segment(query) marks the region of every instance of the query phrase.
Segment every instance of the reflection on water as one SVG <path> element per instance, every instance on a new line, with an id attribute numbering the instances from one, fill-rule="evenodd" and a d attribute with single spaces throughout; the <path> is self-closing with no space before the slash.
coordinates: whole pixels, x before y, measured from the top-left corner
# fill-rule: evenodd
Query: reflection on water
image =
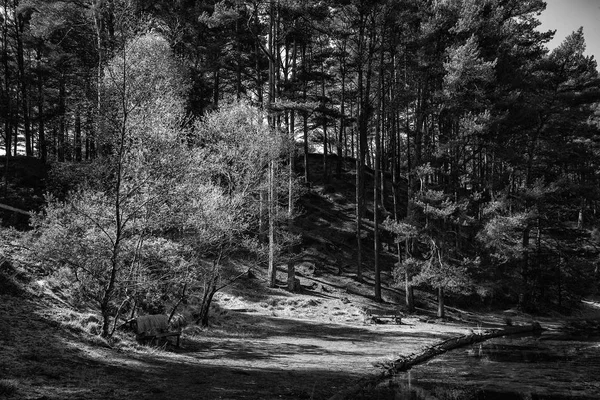
<path id="1" fill-rule="evenodd" d="M 400 375 L 371 392 L 359 395 L 356 399 L 433 400 L 575 400 L 600 399 L 600 338 L 590 338 L 583 340 L 562 340 L 563 338 L 529 337 L 511 337 L 494 339 L 471 347 L 454 350 Z"/>

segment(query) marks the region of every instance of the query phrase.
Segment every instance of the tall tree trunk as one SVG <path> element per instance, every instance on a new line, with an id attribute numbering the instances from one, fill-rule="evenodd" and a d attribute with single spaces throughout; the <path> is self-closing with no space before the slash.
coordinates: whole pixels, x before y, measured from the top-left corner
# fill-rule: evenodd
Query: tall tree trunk
<path id="1" fill-rule="evenodd" d="M 12 135 L 13 135 L 12 142 L 13 150 L 13 154 L 16 158 L 18 155 L 19 131 L 19 118 L 18 105 L 20 100 L 18 95 L 15 103 L 15 109 L 14 107 L 13 112 L 12 116 L 13 120 L 12 126 L 13 128 Z"/>
<path id="2" fill-rule="evenodd" d="M 289 138 L 290 142 L 289 147 L 288 172 L 288 230 L 291 235 L 293 228 L 294 195 L 295 155 L 295 112 L 293 109 L 289 111 L 289 123 L 288 127 L 289 131 Z M 288 263 L 288 290 L 292 292 L 296 290 L 295 279 L 295 268 L 294 251 L 290 251 Z M 297 66 L 297 44 L 294 38 L 292 54 L 292 64 L 291 79 L 295 83 Z M 290 250 L 294 250 L 292 245 Z"/>
<path id="3" fill-rule="evenodd" d="M 90 159 L 96 158 L 96 145 L 95 141 L 98 133 L 104 131 L 102 112 L 103 73 L 105 58 L 106 47 L 103 39 L 105 27 L 104 20 L 104 0 L 96 0 L 94 6 L 94 28 L 95 32 L 97 60 L 96 71 L 96 93 L 94 119 L 94 129 L 90 133 L 92 134 L 87 137 L 89 141 L 89 151 Z"/>
<path id="4" fill-rule="evenodd" d="M 519 295 L 519 307 L 526 309 L 530 304 L 530 298 L 529 277 L 531 270 L 530 237 L 531 231 L 531 227 L 528 222 L 527 225 L 523 231 L 522 240 L 522 247 L 523 257 L 521 269 L 522 283 L 521 293 Z M 527 151 L 527 158 L 525 184 L 527 188 L 531 188 L 533 181 L 533 163 L 535 154 L 537 150 L 540 134 L 545 124 L 545 120 L 543 118 L 539 117 L 538 125 L 529 143 Z M 533 205 L 530 200 L 526 200 L 525 205 L 527 212 Z"/>
<path id="5" fill-rule="evenodd" d="M 362 168 L 360 157 L 355 158 L 355 174 L 356 200 L 356 208 L 355 206 L 356 213 L 355 217 L 356 221 L 356 228 L 357 250 L 357 280 L 362 282 L 362 209 L 361 205 L 362 201 L 362 197 L 360 189 L 362 182 L 360 171 Z M 361 141 L 357 140 L 357 145 L 358 147 L 357 152 L 360 153 L 360 142 Z"/>
<path id="6" fill-rule="evenodd" d="M 293 229 L 294 192 L 293 184 L 294 182 L 294 176 L 295 150 L 294 146 L 290 146 L 288 165 L 289 166 L 288 173 L 288 228 L 289 235 L 291 234 Z M 295 263 L 293 251 L 293 244 L 290 248 L 290 252 L 288 262 L 288 290 L 292 292 L 295 291 Z M 289 128 L 291 143 L 295 143 L 294 137 L 295 125 L 294 112 L 292 109 L 290 116 Z"/>
<path id="7" fill-rule="evenodd" d="M 52 127 L 51 136 L 51 142 L 50 151 L 52 155 L 52 161 L 56 161 L 58 157 L 58 151 L 57 153 L 58 145 L 58 136 L 56 124 L 54 123 Z"/>
<path id="8" fill-rule="evenodd" d="M 74 140 L 74 149 L 75 161 L 80 162 L 82 161 L 82 141 L 81 126 L 81 122 L 80 107 L 78 106 L 75 113 L 74 132 L 75 135 Z"/>
<path id="9" fill-rule="evenodd" d="M 328 144 L 327 123 L 327 119 L 325 99 L 326 98 L 325 81 L 325 72 L 324 65 L 322 62 L 321 67 L 321 72 L 322 76 L 321 85 L 321 92 L 323 113 L 322 117 L 323 119 L 323 123 L 322 127 L 323 131 L 323 182 L 326 183 L 329 181 L 328 170 L 328 156 L 329 152 L 328 150 L 329 142 Z"/>
<path id="10" fill-rule="evenodd" d="M 220 83 L 220 77 L 218 65 L 213 72 L 213 105 L 214 109 L 217 109 L 219 104 L 220 92 L 219 93 Z"/>
<path id="11" fill-rule="evenodd" d="M 379 71 L 379 85 L 377 94 L 378 102 L 378 116 L 375 129 L 374 176 L 373 202 L 374 226 L 374 261 L 375 301 L 381 301 L 381 275 L 379 259 L 380 253 L 379 220 L 380 216 L 379 211 L 379 207 L 381 191 L 380 185 L 383 180 L 381 176 L 381 130 L 383 126 L 384 111 L 383 113 L 384 75 L 384 48 L 383 44 L 385 33 L 385 26 L 382 30 L 382 44 L 380 48 Z"/>
<path id="12" fill-rule="evenodd" d="M 363 69 L 364 47 L 366 39 L 365 32 L 366 17 L 361 16 L 361 22 L 359 30 L 359 47 L 358 51 L 359 55 L 358 79 L 359 95 L 358 136 L 357 144 L 358 150 L 359 167 L 357 171 L 357 219 L 356 223 L 357 227 L 358 252 L 357 261 L 357 279 L 362 280 L 362 248 L 360 234 L 365 205 L 365 163 L 368 146 L 368 124 L 371 112 L 370 98 L 372 67 L 372 59 L 374 48 L 373 31 L 368 39 L 369 45 L 369 51 L 367 57 L 367 68 L 365 72 Z"/>
<path id="13" fill-rule="evenodd" d="M 236 18 L 235 27 L 235 35 L 236 41 L 235 45 L 236 51 L 236 98 L 238 101 L 241 99 L 242 87 L 242 54 L 241 45 L 240 22 L 240 18 Z M 236 11 L 240 14 L 240 7 L 239 3 L 236 3 Z"/>
<path id="14" fill-rule="evenodd" d="M 414 301 L 414 289 L 411 283 L 411 279 L 410 272 L 407 265 L 405 271 L 405 302 L 408 312 L 414 312 L 415 308 Z M 411 241 L 407 238 L 405 241 L 405 245 L 406 259 L 410 258 L 410 247 Z"/>
<path id="15" fill-rule="evenodd" d="M 337 177 L 341 177 L 343 160 L 343 147 L 345 147 L 345 113 L 346 81 L 345 60 L 345 56 L 342 61 L 341 70 L 341 81 L 342 87 L 341 87 L 340 110 L 340 126 L 338 139 L 337 146 L 337 152 L 338 160 L 336 170 Z"/>
<path id="16" fill-rule="evenodd" d="M 269 59 L 268 94 L 268 110 L 271 122 L 271 128 L 275 127 L 274 117 L 272 115 L 273 112 L 271 108 L 275 102 L 276 92 L 276 51 L 275 46 L 277 38 L 276 37 L 276 17 L 275 2 L 271 1 L 270 4 L 269 18 L 270 22 L 268 38 L 269 54 Z"/>
<path id="17" fill-rule="evenodd" d="M 303 153 L 304 157 L 303 161 L 304 165 L 304 183 L 308 186 L 310 183 L 309 165 L 308 158 L 309 151 L 308 130 L 308 110 L 306 109 L 307 105 L 308 84 L 307 71 L 307 65 L 306 44 L 304 43 L 302 47 L 302 57 L 303 93 L 304 108 L 303 113 Z"/>
<path id="18" fill-rule="evenodd" d="M 21 109 L 23 121 L 23 128 L 25 139 L 25 152 L 26 156 L 33 156 L 30 120 L 29 107 L 29 101 L 27 79 L 25 67 L 25 58 L 23 42 L 23 37 L 25 26 L 25 22 L 22 15 L 19 12 L 16 17 L 15 33 L 17 46 L 17 63 L 19 75 L 19 86 L 21 94 Z"/>
<path id="19" fill-rule="evenodd" d="M 379 260 L 380 247 L 379 228 L 379 177 L 380 173 L 379 166 L 379 147 L 378 144 L 375 154 L 375 163 L 374 180 L 373 201 L 374 245 L 374 293 L 376 301 L 381 301 L 381 276 Z M 376 143 L 378 143 L 379 128 L 376 128 Z"/>
<path id="20" fill-rule="evenodd" d="M 380 181 L 379 183 L 380 175 L 380 148 L 379 144 L 380 128 L 379 120 L 375 130 L 375 143 L 376 147 L 375 152 L 374 178 L 373 182 L 374 186 L 373 193 L 373 208 L 374 238 L 374 278 L 375 284 L 374 291 L 376 301 L 381 301 L 381 276 L 379 260 L 380 250 L 379 225 L 379 211 Z"/>
<path id="21" fill-rule="evenodd" d="M 261 188 L 259 194 L 259 241 L 262 243 L 267 243 L 268 237 L 268 189 Z M 269 175 L 267 175 L 268 180 Z"/>
<path id="22" fill-rule="evenodd" d="M 445 314 L 444 293 L 444 288 L 440 286 L 438 289 L 438 304 L 437 317 L 440 318 L 445 318 Z"/>
<path id="23" fill-rule="evenodd" d="M 262 59 L 262 56 L 260 40 L 262 40 L 258 35 L 255 40 L 255 59 L 256 57 L 255 65 L 257 100 L 259 104 L 263 104 L 264 100 L 263 87 L 263 77 L 260 60 Z M 258 6 L 258 1 L 254 8 L 254 15 L 255 31 L 260 33 L 260 20 Z"/>
<path id="24" fill-rule="evenodd" d="M 94 144 L 95 146 L 94 133 L 94 125 L 93 110 L 89 107 L 86 113 L 86 120 L 85 125 L 86 129 L 85 142 L 85 160 L 92 160 L 95 156 L 95 151 Z"/>
<path id="25" fill-rule="evenodd" d="M 359 41 L 359 57 L 361 58 L 358 70 L 358 88 L 359 92 L 358 113 L 358 121 L 359 125 L 356 134 L 356 145 L 357 149 L 356 162 L 356 226 L 357 248 L 357 280 L 362 282 L 362 223 L 363 207 L 364 165 L 366 141 L 366 127 L 363 127 L 365 116 L 365 109 L 366 103 L 364 99 L 365 95 L 363 86 L 364 74 L 362 63 L 362 50 L 364 39 L 364 27 L 361 23 Z"/>
<path id="26" fill-rule="evenodd" d="M 365 97 L 368 97 L 368 91 L 365 96 L 364 83 L 363 56 L 365 36 L 364 32 L 365 30 L 364 16 L 361 14 L 360 18 L 358 44 L 357 54 L 358 60 L 358 72 L 357 76 L 358 82 L 358 126 L 356 142 L 357 150 L 356 163 L 356 227 L 357 249 L 357 280 L 362 281 L 362 231 L 363 200 L 364 162 L 364 158 L 366 143 L 366 128 L 365 124 L 366 118 L 366 104 Z"/>
<path id="27" fill-rule="evenodd" d="M 38 150 L 39 156 L 43 163 L 47 163 L 47 147 L 45 131 L 44 104 L 45 99 L 44 92 L 43 83 L 44 85 L 43 76 L 41 70 L 41 45 L 38 49 L 38 68 L 39 70 L 37 86 L 38 92 Z"/>
<path id="28" fill-rule="evenodd" d="M 350 130 L 350 156 L 352 159 L 356 159 L 358 157 L 355 143 L 356 137 L 356 130 L 354 126 L 352 126 Z M 350 119 L 354 119 L 355 113 L 355 106 L 354 108 L 355 103 L 351 98 L 350 100 Z"/>
<path id="29" fill-rule="evenodd" d="M 427 73 L 425 76 L 420 78 L 418 83 L 417 96 L 415 107 L 415 128 L 413 141 L 414 141 L 415 156 L 414 157 L 414 165 L 419 166 L 422 161 L 422 154 L 423 140 L 425 125 L 425 117 L 426 98 L 425 98 L 427 79 Z"/>
<path id="30" fill-rule="evenodd" d="M 274 234 L 275 228 L 275 204 L 276 200 L 275 195 L 275 191 L 274 160 L 269 160 L 269 183 L 268 206 L 269 234 L 268 238 L 269 244 L 269 256 L 268 267 L 269 287 L 276 287 L 276 279 L 277 269 L 275 263 L 275 238 Z"/>
<path id="31" fill-rule="evenodd" d="M 276 94 L 277 78 L 276 74 L 277 70 L 276 63 L 277 58 L 276 41 L 277 28 L 276 13 L 276 6 L 274 2 L 270 2 L 270 26 L 268 38 L 269 52 L 269 84 L 268 103 L 269 123 L 271 130 L 270 134 L 276 134 L 276 119 L 272 107 L 276 99 Z M 269 161 L 268 207 L 269 229 L 269 262 L 268 266 L 269 286 L 275 288 L 277 269 L 275 263 L 275 207 L 276 203 L 275 180 L 275 161 L 272 157 Z"/>
<path id="32" fill-rule="evenodd" d="M 324 118 L 323 125 L 323 178 L 323 182 L 326 183 L 329 181 L 328 170 L 328 145 L 327 128 L 327 124 Z"/>
<path id="33" fill-rule="evenodd" d="M 559 262 L 556 263 L 556 279 L 557 289 L 558 303 L 559 307 L 562 307 L 562 277 L 561 268 L 564 262 L 564 259 L 561 255 Z"/>
<path id="34" fill-rule="evenodd" d="M 410 283 L 410 276 L 408 270 L 406 270 L 405 273 L 405 304 L 408 312 L 412 313 L 415 309 L 414 300 L 414 288 Z"/>
<path id="35" fill-rule="evenodd" d="M 584 225 L 584 216 L 585 202 L 585 198 L 582 198 L 580 202 L 580 206 L 579 208 L 578 215 L 577 228 L 579 229 L 583 229 Z"/>
<path id="36" fill-rule="evenodd" d="M 539 209 L 540 207 L 538 204 L 538 216 L 536 219 L 536 265 L 537 285 L 539 289 L 539 293 L 542 300 L 545 296 L 545 284 L 543 275 L 542 270 L 542 251 L 541 240 L 542 236 L 541 225 L 541 219 L 539 216 L 543 211 Z"/>
<path id="37" fill-rule="evenodd" d="M 106 285 L 103 289 L 103 296 L 100 303 L 100 307 L 103 318 L 102 330 L 102 334 L 105 338 L 109 336 L 109 330 L 111 303 L 117 283 L 118 273 L 121 268 L 122 243 L 123 235 L 127 219 L 123 214 L 123 194 L 121 190 L 123 187 L 125 155 L 127 143 L 127 127 L 129 114 L 126 106 L 124 106 L 125 102 L 122 98 L 119 103 L 123 105 L 122 116 L 120 121 L 119 141 L 116 153 L 116 165 L 113 207 L 114 215 L 114 236 L 110 261 L 110 276 Z"/>
<path id="38" fill-rule="evenodd" d="M 5 121 L 4 128 L 4 133 L 5 149 L 4 178 L 4 198 L 8 198 L 8 186 L 9 166 L 9 162 L 11 154 L 11 134 L 12 128 L 10 122 L 10 115 L 9 113 Z"/>
<path id="39" fill-rule="evenodd" d="M 6 95 L 6 102 L 5 106 L 6 113 L 4 121 L 4 147 L 5 151 L 4 176 L 4 197 L 7 198 L 8 194 L 9 161 L 11 154 L 11 142 L 12 132 L 11 119 L 12 109 L 11 98 L 7 95 L 10 91 L 10 73 L 8 51 L 8 18 L 3 18 L 4 23 L 3 26 L 3 50 L 2 54 L 4 71 L 4 85 L 3 90 Z M 8 10 L 8 1 L 5 0 L 3 5 L 5 10 Z"/>
<path id="40" fill-rule="evenodd" d="M 65 78 L 63 73 L 59 79 L 59 124 L 57 149 L 59 162 L 64 162 L 66 158 L 66 120 L 66 97 Z"/>

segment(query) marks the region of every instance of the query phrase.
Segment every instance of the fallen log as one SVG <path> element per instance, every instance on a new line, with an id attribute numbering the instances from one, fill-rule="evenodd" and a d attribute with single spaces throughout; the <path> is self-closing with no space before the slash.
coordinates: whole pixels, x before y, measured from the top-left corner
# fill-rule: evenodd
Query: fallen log
<path id="1" fill-rule="evenodd" d="M 0 209 L 4 209 L 10 211 L 23 214 L 26 215 L 31 216 L 31 213 L 28 211 L 22 210 L 8 205 L 2 204 L 0 202 Z"/>
<path id="2" fill-rule="evenodd" d="M 515 326 L 497 330 L 488 330 L 481 333 L 474 333 L 467 335 L 449 339 L 434 345 L 420 352 L 405 356 L 384 364 L 379 364 L 383 371 L 377 374 L 366 377 L 362 379 L 355 385 L 347 389 L 332 396 L 329 400 L 345 400 L 350 399 L 359 392 L 365 389 L 372 388 L 384 380 L 392 377 L 398 373 L 407 371 L 413 367 L 422 363 L 432 358 L 454 349 L 488 340 L 493 338 L 517 334 L 537 332 L 544 329 L 536 322 L 526 326 Z"/>

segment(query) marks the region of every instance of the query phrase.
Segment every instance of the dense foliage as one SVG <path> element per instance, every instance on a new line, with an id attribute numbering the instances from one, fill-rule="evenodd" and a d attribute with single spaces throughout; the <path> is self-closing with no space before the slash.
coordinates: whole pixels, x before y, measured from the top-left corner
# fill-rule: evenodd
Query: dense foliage
<path id="1" fill-rule="evenodd" d="M 324 180 L 340 172 L 346 156 L 356 160 L 357 279 L 362 279 L 365 249 L 362 219 L 374 215 L 375 297 L 380 298 L 379 229 L 391 231 L 397 236 L 398 280 L 406 287 L 408 308 L 413 308 L 412 287 L 416 285 L 438 290 L 441 314 L 445 292 L 491 301 L 517 302 L 527 308 L 552 303 L 563 306 L 596 289 L 599 283 L 597 217 L 598 187 L 598 104 L 600 89 L 596 60 L 585 55 L 583 30 L 576 31 L 552 52 L 545 47 L 553 33 L 537 31 L 537 16 L 546 6 L 542 0 L 484 0 L 270 1 L 2 0 L 0 121 L 4 125 L 2 147 L 10 157 L 21 153 L 49 162 L 65 186 L 35 223 L 48 250 L 62 242 L 61 257 L 49 253 L 47 257 L 86 275 L 76 278 L 109 315 L 107 296 L 120 300 L 132 289 L 108 285 L 104 276 L 126 273 L 125 265 L 147 258 L 170 259 L 174 274 L 190 275 L 188 265 L 203 254 L 218 258 L 228 243 L 245 243 L 256 250 L 268 242 L 271 277 L 276 256 L 293 240 L 283 234 L 284 217 L 293 218 L 295 148 L 287 142 L 303 142 L 304 164 L 300 174 L 307 184 L 313 179 L 306 154 L 316 151 L 323 154 Z M 367 185 L 367 167 L 374 172 L 374 185 Z M 188 278 L 174 278 L 184 288 Z"/>

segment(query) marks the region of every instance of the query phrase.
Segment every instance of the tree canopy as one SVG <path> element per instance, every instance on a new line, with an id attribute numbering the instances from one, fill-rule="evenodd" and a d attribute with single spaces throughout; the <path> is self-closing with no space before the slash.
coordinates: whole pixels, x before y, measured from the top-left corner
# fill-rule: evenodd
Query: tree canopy
<path id="1" fill-rule="evenodd" d="M 365 261 L 364 230 L 373 230 L 375 297 L 380 298 L 379 259 L 383 230 L 396 236 L 399 276 L 408 290 L 416 285 L 438 291 L 442 307 L 444 296 L 456 294 L 535 307 L 544 303 L 564 305 L 595 289 L 599 279 L 597 242 L 598 164 L 600 82 L 596 60 L 584 54 L 585 41 L 582 29 L 572 33 L 555 50 L 546 49 L 553 32 L 539 32 L 537 18 L 546 6 L 542 0 L 419 1 L 415 0 L 341 1 L 243 0 L 200 1 L 62 0 L 4 0 L 0 5 L 1 40 L 0 115 L 6 159 L 22 154 L 48 162 L 62 180 L 64 189 L 48 202 L 45 219 L 35 221 L 50 236 L 65 228 L 75 235 L 104 237 L 82 253 L 83 241 L 66 253 L 76 258 L 88 251 L 105 258 L 103 271 L 121 271 L 144 247 L 135 240 L 172 240 L 187 251 L 179 265 L 192 263 L 191 254 L 214 257 L 235 240 L 255 241 L 256 249 L 269 243 L 269 265 L 293 241 L 281 215 L 292 225 L 297 175 L 309 186 L 313 179 L 308 161 L 309 152 L 322 156 L 323 182 L 341 174 L 342 165 L 351 159 L 356 170 L 356 274 L 361 281 Z M 100 304 L 119 290 L 105 285 L 104 278 L 89 270 L 101 287 Z M 194 232 L 196 241 L 180 241 L 184 231 Z M 80 214 L 82 219 L 62 220 L 66 211 Z M 62 260 L 81 267 L 78 259 Z M 363 222 L 373 218 L 373 228 Z"/>

